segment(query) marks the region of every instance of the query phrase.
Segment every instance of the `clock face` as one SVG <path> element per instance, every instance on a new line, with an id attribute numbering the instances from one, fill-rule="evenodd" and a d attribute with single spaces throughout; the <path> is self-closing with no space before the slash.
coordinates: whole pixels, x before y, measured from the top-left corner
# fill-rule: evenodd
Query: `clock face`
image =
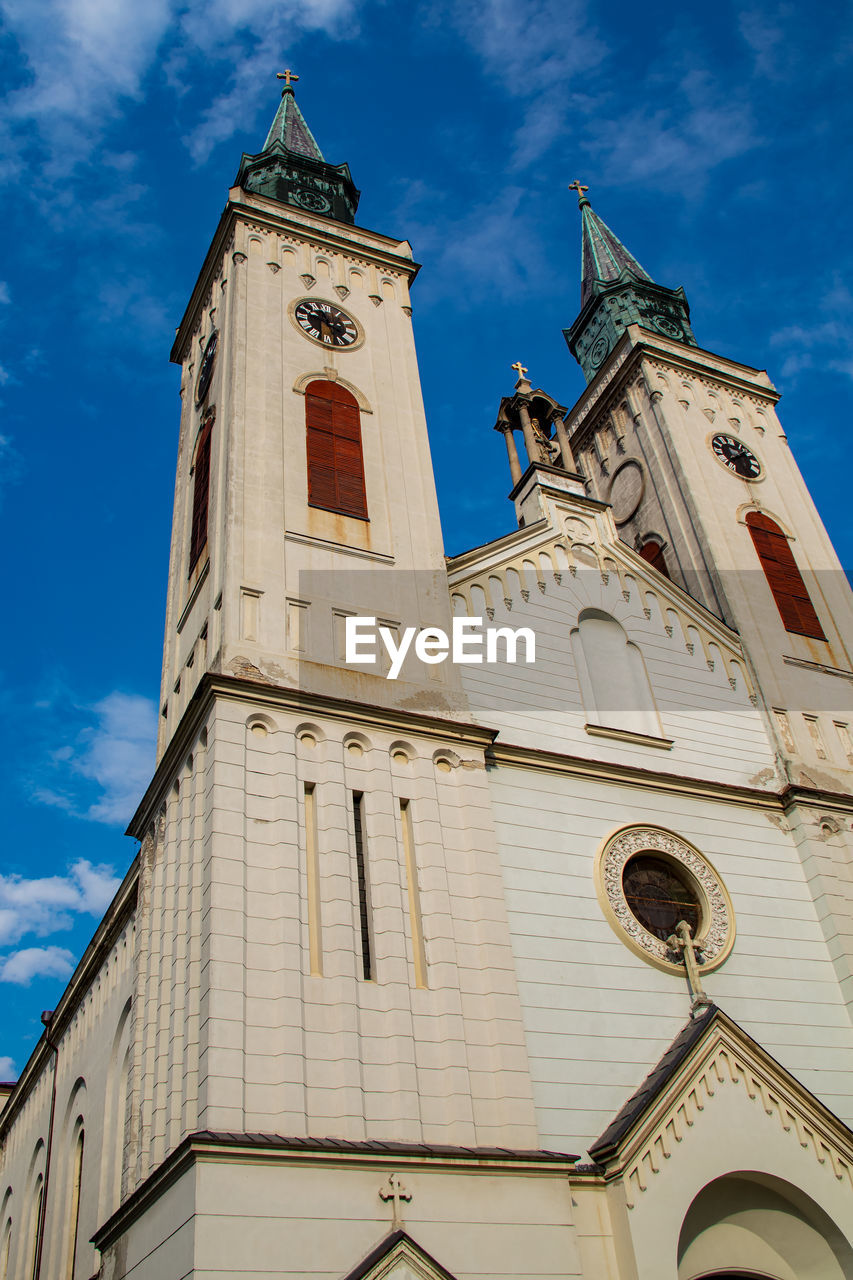
<path id="1" fill-rule="evenodd" d="M 196 388 L 196 404 L 200 404 L 206 395 L 211 381 L 215 360 L 218 342 L 218 331 L 214 330 L 207 342 L 202 358 Z"/>
<path id="2" fill-rule="evenodd" d="M 294 318 L 305 334 L 323 345 L 341 348 L 350 346 L 355 343 L 359 335 L 357 324 L 350 316 L 332 304 L 321 300 L 305 299 L 297 304 L 293 313 Z"/>
<path id="3" fill-rule="evenodd" d="M 601 364 L 608 352 L 608 342 L 606 336 L 600 335 L 593 345 L 590 354 L 590 363 L 592 367 L 596 367 Z"/>
<path id="4" fill-rule="evenodd" d="M 652 316 L 652 322 L 658 330 L 668 336 L 679 339 L 682 335 L 682 331 L 679 325 L 670 317 L 660 313 L 658 313 Z"/>
<path id="5" fill-rule="evenodd" d="M 725 434 L 715 434 L 711 441 L 712 449 L 719 460 L 732 472 L 744 479 L 756 479 L 761 473 L 761 465 L 753 453 L 737 439 Z"/>
<path id="6" fill-rule="evenodd" d="M 329 201 L 325 196 L 318 192 L 308 189 L 300 189 L 295 192 L 294 197 L 295 201 L 301 206 L 309 210 L 324 213 L 328 212 L 330 205 Z"/>

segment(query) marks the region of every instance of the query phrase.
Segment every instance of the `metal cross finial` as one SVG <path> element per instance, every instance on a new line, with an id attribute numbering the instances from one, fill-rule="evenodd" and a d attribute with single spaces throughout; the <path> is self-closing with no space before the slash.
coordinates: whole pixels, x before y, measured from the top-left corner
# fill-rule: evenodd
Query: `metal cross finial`
<path id="1" fill-rule="evenodd" d="M 672 952 L 680 953 L 684 963 L 691 1002 L 691 1012 L 695 1014 L 700 1009 L 712 1003 L 702 988 L 696 952 L 698 949 L 687 922 L 682 920 L 677 925 L 674 934 L 667 938 L 667 945 Z"/>
<path id="2" fill-rule="evenodd" d="M 286 88 L 290 88 L 292 82 L 298 81 L 300 77 L 288 68 L 282 73 L 277 73 L 277 78 L 285 80 L 285 84 Z"/>
<path id="3" fill-rule="evenodd" d="M 528 368 L 524 366 L 520 361 L 514 363 L 511 367 L 517 371 L 519 380 L 520 381 L 528 371 Z"/>
<path id="4" fill-rule="evenodd" d="M 588 191 L 589 187 L 587 185 L 583 185 L 577 178 L 574 182 L 570 183 L 568 189 L 571 191 L 577 191 L 578 195 L 579 201 L 583 198 L 583 194 Z"/>
<path id="5" fill-rule="evenodd" d="M 405 1187 L 396 1173 L 391 1172 L 387 1181 L 379 1190 L 379 1197 L 385 1202 L 392 1202 L 393 1228 L 396 1229 L 402 1225 L 402 1215 L 399 1208 L 400 1202 L 411 1202 L 413 1196 Z"/>

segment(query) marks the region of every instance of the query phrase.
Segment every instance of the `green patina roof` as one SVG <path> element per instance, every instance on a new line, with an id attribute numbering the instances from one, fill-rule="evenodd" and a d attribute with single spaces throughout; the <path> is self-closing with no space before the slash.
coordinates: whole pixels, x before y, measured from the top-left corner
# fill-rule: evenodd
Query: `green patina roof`
<path id="1" fill-rule="evenodd" d="M 277 141 L 290 151 L 324 163 L 324 158 L 295 100 L 293 88 L 288 87 L 283 90 L 281 102 L 263 147 L 264 152 Z"/>
<path id="2" fill-rule="evenodd" d="M 588 199 L 582 197 L 579 201 L 582 217 L 582 272 L 581 307 L 585 305 L 595 291 L 596 283 L 612 283 L 626 270 L 641 280 L 653 281 L 649 275 L 613 232 L 593 210 Z"/>

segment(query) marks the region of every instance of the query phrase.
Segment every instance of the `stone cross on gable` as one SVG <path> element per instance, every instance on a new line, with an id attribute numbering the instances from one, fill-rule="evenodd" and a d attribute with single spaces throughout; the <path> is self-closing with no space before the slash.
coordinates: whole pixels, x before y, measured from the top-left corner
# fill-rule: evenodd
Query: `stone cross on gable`
<path id="1" fill-rule="evenodd" d="M 389 1174 L 387 1182 L 379 1190 L 379 1195 L 381 1200 L 392 1203 L 392 1229 L 396 1230 L 402 1226 L 403 1220 L 400 1208 L 401 1202 L 411 1202 L 413 1196 L 405 1187 L 397 1174 L 393 1172 Z"/>
<path id="2" fill-rule="evenodd" d="M 691 1014 L 694 1015 L 712 1002 L 702 988 L 697 957 L 698 948 L 687 923 L 682 920 L 677 924 L 674 934 L 667 938 L 667 945 L 672 952 L 679 953 L 684 964 L 691 1004 Z"/>
<path id="3" fill-rule="evenodd" d="M 519 380 L 520 382 L 528 371 L 528 368 L 524 366 L 520 361 L 514 363 L 511 367 L 518 372 Z"/>

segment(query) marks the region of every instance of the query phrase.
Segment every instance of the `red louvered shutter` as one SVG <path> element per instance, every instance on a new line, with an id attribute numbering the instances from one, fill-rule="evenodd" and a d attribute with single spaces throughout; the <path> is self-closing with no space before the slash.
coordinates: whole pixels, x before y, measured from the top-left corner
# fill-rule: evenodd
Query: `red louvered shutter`
<path id="1" fill-rule="evenodd" d="M 196 451 L 193 473 L 194 477 L 189 569 L 191 574 L 207 542 L 208 524 L 210 468 L 211 445 L 214 416 L 211 412 L 205 419 Z"/>
<path id="2" fill-rule="evenodd" d="M 657 570 L 668 578 L 670 577 L 661 545 L 657 541 L 651 540 L 643 544 L 639 554 Z"/>
<path id="3" fill-rule="evenodd" d="M 367 512 L 359 411 L 357 402 L 350 392 L 336 383 L 318 380 L 311 383 L 306 390 L 306 434 L 309 505 L 367 520 Z"/>
<path id="4" fill-rule="evenodd" d="M 787 631 L 820 640 L 826 638 L 791 550 L 788 538 L 774 521 L 761 512 L 749 512 L 745 518 L 757 553 L 784 625 Z"/>

